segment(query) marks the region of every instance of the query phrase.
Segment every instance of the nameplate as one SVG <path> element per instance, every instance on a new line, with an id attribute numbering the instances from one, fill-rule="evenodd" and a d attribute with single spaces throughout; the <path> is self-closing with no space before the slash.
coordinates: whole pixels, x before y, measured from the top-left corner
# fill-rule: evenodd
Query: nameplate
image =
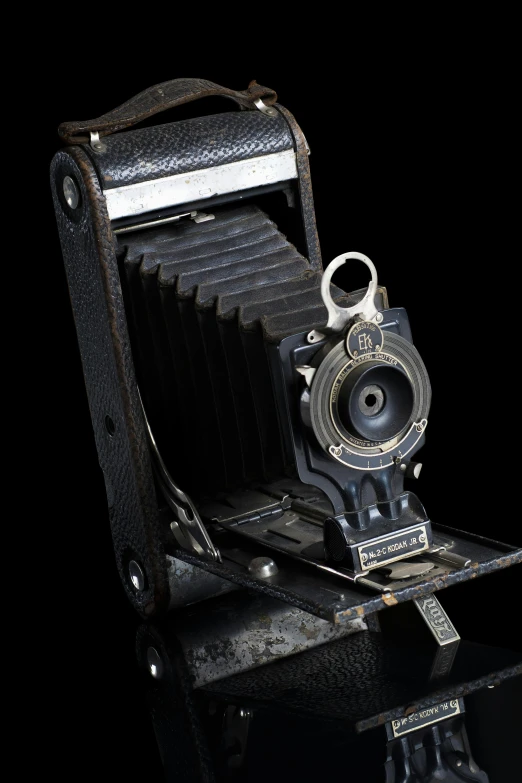
<path id="1" fill-rule="evenodd" d="M 431 725 L 455 716 L 461 714 L 459 699 L 445 701 L 432 707 L 415 712 L 404 718 L 392 719 L 391 724 L 394 738 L 397 738 L 421 728 Z"/>
<path id="2" fill-rule="evenodd" d="M 420 525 L 395 534 L 375 539 L 372 543 L 359 546 L 358 551 L 361 567 L 365 571 L 402 559 L 407 556 L 429 549 L 428 537 L 425 525 Z"/>

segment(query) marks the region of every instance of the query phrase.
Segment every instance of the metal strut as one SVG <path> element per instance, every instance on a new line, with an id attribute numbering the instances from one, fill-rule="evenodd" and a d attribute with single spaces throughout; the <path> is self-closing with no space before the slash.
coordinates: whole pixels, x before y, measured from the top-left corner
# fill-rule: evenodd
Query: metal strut
<path id="1" fill-rule="evenodd" d="M 166 501 L 176 517 L 170 524 L 171 529 L 179 545 L 184 549 L 215 561 L 222 562 L 220 553 L 211 540 L 195 506 L 187 494 L 182 491 L 173 480 L 162 458 L 155 440 L 146 414 L 141 396 L 138 390 L 148 438 L 153 457 L 153 468 L 163 495 Z"/>

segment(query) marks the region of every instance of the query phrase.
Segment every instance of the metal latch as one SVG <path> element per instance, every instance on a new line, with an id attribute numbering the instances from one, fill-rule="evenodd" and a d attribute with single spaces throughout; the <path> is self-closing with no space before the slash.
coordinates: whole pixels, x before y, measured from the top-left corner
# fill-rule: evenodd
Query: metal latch
<path id="1" fill-rule="evenodd" d="M 212 541 L 193 502 L 187 494 L 176 485 L 168 471 L 157 446 L 140 395 L 140 399 L 149 445 L 151 449 L 153 468 L 164 498 L 175 516 L 170 525 L 171 530 L 178 544 L 185 550 L 218 562 L 222 562 L 221 554 Z"/>

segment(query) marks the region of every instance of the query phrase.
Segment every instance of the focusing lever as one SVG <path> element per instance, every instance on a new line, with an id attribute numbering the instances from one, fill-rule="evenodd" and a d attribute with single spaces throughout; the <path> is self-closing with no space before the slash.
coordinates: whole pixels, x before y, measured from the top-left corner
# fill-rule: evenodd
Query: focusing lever
<path id="1" fill-rule="evenodd" d="M 330 331 L 339 332 L 352 320 L 357 317 L 366 321 L 379 321 L 378 314 L 374 301 L 377 288 L 377 271 L 374 264 L 366 255 L 356 252 L 348 252 L 337 257 L 329 264 L 323 275 L 321 283 L 321 295 L 328 312 L 328 320 L 325 328 Z M 345 308 L 341 307 L 334 302 L 331 295 L 330 285 L 333 274 L 336 270 L 350 259 L 356 259 L 362 261 L 370 269 L 371 279 L 366 293 L 361 301 L 350 307 Z"/>

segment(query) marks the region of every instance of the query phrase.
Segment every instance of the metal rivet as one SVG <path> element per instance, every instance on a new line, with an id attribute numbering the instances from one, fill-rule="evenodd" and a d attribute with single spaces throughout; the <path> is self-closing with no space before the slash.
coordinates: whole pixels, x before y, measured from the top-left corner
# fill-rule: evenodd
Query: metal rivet
<path id="1" fill-rule="evenodd" d="M 163 662 L 157 650 L 153 647 L 149 647 L 147 651 L 147 662 L 150 674 L 156 679 L 161 679 L 163 675 L 164 671 L 164 667 Z"/>
<path id="2" fill-rule="evenodd" d="M 312 330 L 307 336 L 307 340 L 309 343 L 313 343 L 319 340 L 320 340 L 324 339 L 324 335 L 316 330 Z"/>
<path id="3" fill-rule="evenodd" d="M 382 322 L 383 318 L 383 317 L 382 313 L 377 313 L 376 317 L 376 321 L 379 323 Z"/>
<path id="4" fill-rule="evenodd" d="M 133 586 L 137 591 L 143 591 L 145 587 L 145 576 L 142 567 L 134 559 L 129 562 L 128 570 L 130 579 Z"/>
<path id="5" fill-rule="evenodd" d="M 250 563 L 248 569 L 250 573 L 258 578 L 267 578 L 278 573 L 278 568 L 274 561 L 268 557 L 256 557 Z"/>
<path id="6" fill-rule="evenodd" d="M 95 132 L 91 131 L 90 134 L 90 143 L 91 147 L 94 151 L 101 152 L 106 151 L 106 145 L 100 141 L 99 132 Z"/>
<path id="7" fill-rule="evenodd" d="M 461 759 L 457 759 L 456 764 L 457 768 L 458 767 L 462 766 L 462 761 Z"/>
<path id="8" fill-rule="evenodd" d="M 76 209 L 79 204 L 80 196 L 78 188 L 75 182 L 69 175 L 64 177 L 63 184 L 63 191 L 66 202 L 71 209 Z"/>

